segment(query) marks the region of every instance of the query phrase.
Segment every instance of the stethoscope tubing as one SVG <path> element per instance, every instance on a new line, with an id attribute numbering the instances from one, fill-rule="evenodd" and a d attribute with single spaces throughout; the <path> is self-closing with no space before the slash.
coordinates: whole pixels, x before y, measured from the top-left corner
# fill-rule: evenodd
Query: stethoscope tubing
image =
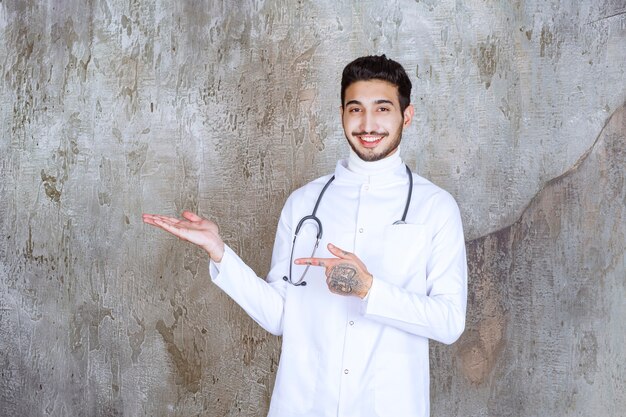
<path id="1" fill-rule="evenodd" d="M 413 177 L 409 167 L 406 164 L 405 166 L 409 180 L 409 186 L 407 195 L 407 199 L 404 210 L 401 220 L 399 220 L 393 223 L 395 225 L 402 224 L 406 224 L 406 218 L 412 197 L 413 185 Z"/>
<path id="2" fill-rule="evenodd" d="M 302 226 L 305 222 L 310 220 L 315 222 L 317 226 L 316 242 L 310 257 L 314 257 L 316 251 L 323 234 L 323 229 L 321 220 L 316 215 L 317 210 L 324 194 L 330 185 L 334 181 L 335 177 L 334 174 L 327 182 L 322 189 L 317 199 L 313 210 L 311 214 L 303 217 L 298 223 L 296 227 L 291 249 L 289 267 L 289 276 L 284 276 L 283 280 L 288 282 L 295 286 L 306 286 L 306 282 L 304 278 L 310 266 L 308 264 L 297 282 L 292 281 L 293 258 L 296 240 Z M 413 188 L 413 178 L 409 167 L 405 165 L 406 170 L 409 180 L 409 184 L 406 203 L 401 220 L 394 221 L 393 225 L 406 224 L 406 219 L 411 201 Z"/>

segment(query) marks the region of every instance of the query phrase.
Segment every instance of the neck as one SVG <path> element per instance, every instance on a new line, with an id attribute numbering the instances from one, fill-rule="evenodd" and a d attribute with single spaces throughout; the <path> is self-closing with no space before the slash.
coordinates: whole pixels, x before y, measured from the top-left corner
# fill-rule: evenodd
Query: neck
<path id="1" fill-rule="evenodd" d="M 356 174 L 370 176 L 382 173 L 396 167 L 402 163 L 399 150 L 398 149 L 390 155 L 380 160 L 371 162 L 362 160 L 351 148 L 347 168 Z"/>

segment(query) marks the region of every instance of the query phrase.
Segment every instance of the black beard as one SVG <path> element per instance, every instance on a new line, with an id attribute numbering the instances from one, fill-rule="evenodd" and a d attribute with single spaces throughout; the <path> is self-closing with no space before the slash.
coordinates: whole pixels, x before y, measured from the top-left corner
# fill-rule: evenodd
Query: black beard
<path id="1" fill-rule="evenodd" d="M 347 134 L 344 133 L 349 144 L 352 149 L 357 155 L 361 160 L 368 162 L 373 162 L 381 160 L 387 157 L 396 150 L 399 146 L 401 141 L 402 133 L 402 128 L 401 126 L 397 136 L 393 138 L 389 146 L 389 148 L 382 153 L 378 154 L 374 153 L 369 153 L 365 154 L 356 149 L 354 145 L 348 138 Z M 363 134 L 368 134 L 366 133 L 360 133 Z"/>

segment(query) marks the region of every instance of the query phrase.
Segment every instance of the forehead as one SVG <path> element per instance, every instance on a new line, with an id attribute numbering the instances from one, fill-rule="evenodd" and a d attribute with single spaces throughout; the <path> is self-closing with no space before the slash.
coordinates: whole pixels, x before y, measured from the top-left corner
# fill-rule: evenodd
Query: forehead
<path id="1" fill-rule="evenodd" d="M 345 89 L 345 103 L 354 100 L 358 101 L 364 104 L 369 102 L 373 102 L 382 99 L 392 101 L 395 105 L 399 105 L 398 94 L 398 87 L 387 81 L 375 79 L 371 80 L 354 82 Z"/>

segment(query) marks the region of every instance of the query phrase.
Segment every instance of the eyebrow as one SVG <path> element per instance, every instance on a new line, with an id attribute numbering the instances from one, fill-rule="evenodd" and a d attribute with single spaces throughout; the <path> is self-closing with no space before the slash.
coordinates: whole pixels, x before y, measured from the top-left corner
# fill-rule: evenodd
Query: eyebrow
<path id="1" fill-rule="evenodd" d="M 378 99 L 374 101 L 374 104 L 389 104 L 393 106 L 394 104 L 391 100 L 383 99 Z M 346 103 L 346 106 L 348 106 L 352 104 L 358 105 L 362 105 L 362 103 L 360 101 L 356 100 L 351 100 Z"/>

